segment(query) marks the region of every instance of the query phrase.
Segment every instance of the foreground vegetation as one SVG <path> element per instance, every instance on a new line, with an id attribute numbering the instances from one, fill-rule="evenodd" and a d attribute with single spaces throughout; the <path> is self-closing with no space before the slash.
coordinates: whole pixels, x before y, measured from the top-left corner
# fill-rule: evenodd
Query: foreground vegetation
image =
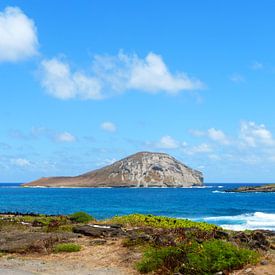
<path id="1" fill-rule="evenodd" d="M 137 265 L 137 269 L 142 273 L 146 273 L 157 270 L 166 272 L 167 273 L 180 272 L 180 274 L 213 274 L 213 273 L 226 270 L 229 271 L 240 268 L 249 263 L 257 263 L 259 256 L 257 252 L 242 248 L 239 248 L 230 243 L 220 240 L 210 240 L 206 241 L 201 244 L 193 240 L 192 240 L 187 243 L 183 243 L 176 246 L 172 246 L 157 248 L 147 248 L 141 261 Z"/>
<path id="2" fill-rule="evenodd" d="M 73 243 L 61 243 L 56 245 L 55 245 L 53 250 L 55 253 L 62 252 L 77 252 L 81 250 L 81 245 Z"/>
<path id="3" fill-rule="evenodd" d="M 169 218 L 169 217 L 149 215 L 137 214 L 129 214 L 131 215 L 123 216 L 117 216 L 113 217 L 110 221 L 112 223 L 116 223 L 128 226 L 145 226 L 157 228 L 175 229 L 178 228 L 196 228 L 209 231 L 215 229 L 221 229 L 221 228 L 215 225 L 203 222 L 195 222 L 190 220 L 184 219 Z"/>
<path id="4" fill-rule="evenodd" d="M 141 253 L 142 257 L 133 264 L 140 273 L 169 274 L 177 273 L 182 274 L 213 274 L 221 271 L 226 272 L 241 268 L 247 264 L 255 264 L 259 259 L 260 252 L 268 249 L 269 243 L 262 232 L 240 232 L 226 231 L 215 225 L 202 222 L 196 222 L 184 219 L 178 219 L 159 216 L 136 214 L 124 216 L 117 216 L 105 221 L 97 221 L 91 216 L 84 212 L 78 212 L 71 215 L 54 216 L 29 214 L 25 215 L 20 214 L 0 215 L 0 253 L 27 253 L 35 251 L 40 253 L 76 252 L 81 250 L 81 245 L 77 242 L 78 238 L 74 232 L 80 233 L 91 238 L 100 238 L 105 240 L 114 236 L 123 239 L 123 246 L 127 248 L 130 253 Z M 14 248 L 14 244 L 18 244 L 18 240 L 23 243 L 20 247 Z M 88 223 L 95 224 L 97 226 L 87 226 Z M 7 242 L 10 242 L 11 248 L 10 251 Z M 44 247 L 36 247 L 37 243 Z M 100 232 L 100 225 L 103 225 Z"/>

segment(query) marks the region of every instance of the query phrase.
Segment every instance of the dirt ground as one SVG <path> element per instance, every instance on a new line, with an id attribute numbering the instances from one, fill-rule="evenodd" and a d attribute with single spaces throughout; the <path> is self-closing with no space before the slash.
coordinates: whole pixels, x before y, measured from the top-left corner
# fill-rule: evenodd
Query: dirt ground
<path id="1" fill-rule="evenodd" d="M 248 266 L 246 267 L 242 270 L 233 272 L 232 274 L 237 275 L 275 275 L 275 252 L 271 253 L 268 253 L 262 261 L 262 265 L 260 262 L 257 266 Z"/>
<path id="2" fill-rule="evenodd" d="M 108 240 L 104 245 L 90 245 L 91 239 L 86 237 L 85 237 L 78 240 L 78 241 L 83 247 L 81 251 L 73 253 L 61 253 L 45 255 L 37 254 L 25 255 L 14 254 L 4 255 L 0 257 L 0 275 L 32 275 L 36 274 L 45 275 L 115 275 L 134 275 L 139 274 L 134 268 L 134 262 L 140 259 L 140 254 L 130 251 L 121 244 L 121 239 Z M 266 265 L 248 266 L 242 270 L 233 272 L 232 275 L 275 275 L 275 253 L 266 256 Z"/>
<path id="3" fill-rule="evenodd" d="M 133 267 L 133 261 L 141 255 L 129 254 L 129 250 L 125 248 L 121 245 L 121 240 L 109 240 L 105 245 L 89 245 L 90 239 L 86 238 L 82 238 L 78 241 L 84 247 L 81 251 L 73 253 L 61 253 L 46 255 L 33 254 L 25 256 L 19 255 L 5 255 L 0 258 L 0 275 L 23 275 L 40 274 L 46 275 L 50 274 L 61 275 L 65 274 L 76 275 L 84 275 L 88 274 L 95 275 L 119 275 L 138 274 Z"/>

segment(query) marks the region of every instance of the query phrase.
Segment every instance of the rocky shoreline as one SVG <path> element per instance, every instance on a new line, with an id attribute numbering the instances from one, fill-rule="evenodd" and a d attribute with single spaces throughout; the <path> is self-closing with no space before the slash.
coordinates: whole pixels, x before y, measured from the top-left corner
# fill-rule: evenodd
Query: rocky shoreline
<path id="1" fill-rule="evenodd" d="M 210 224 L 150 215 L 135 214 L 118 217 L 103 221 L 97 221 L 87 214 L 80 212 L 69 216 L 54 216 L 13 213 L 0 214 L 0 268 L 12 268 L 10 259 L 14 259 L 12 267 L 26 266 L 20 271 L 33 272 L 40 274 L 110 274 L 137 274 L 151 272 L 150 274 L 169 274 L 173 272 L 179 274 L 189 274 L 189 270 L 198 269 L 193 274 L 202 274 L 196 261 L 201 261 L 201 266 L 207 265 L 220 274 L 228 274 L 232 271 L 246 267 L 249 262 L 252 269 L 257 262 L 273 267 L 272 261 L 275 249 L 275 232 L 263 230 L 247 231 L 241 232 L 226 230 Z M 220 257 L 221 252 L 234 258 L 223 263 L 217 269 L 216 257 Z M 65 251 L 57 253 L 55 248 L 61 245 L 80 247 L 75 252 Z M 218 255 L 205 263 L 205 253 L 215 254 L 218 250 Z M 197 255 L 194 264 L 191 257 L 188 261 L 190 255 Z M 236 261 L 234 257 L 242 259 L 242 261 Z M 104 270 L 105 273 L 101 273 L 97 270 Z M 228 265 L 230 261 L 235 264 Z"/>
<path id="2" fill-rule="evenodd" d="M 275 184 L 265 184 L 267 185 L 255 186 L 243 186 L 235 189 L 225 190 L 225 192 L 236 192 L 240 193 L 257 192 L 275 192 Z"/>

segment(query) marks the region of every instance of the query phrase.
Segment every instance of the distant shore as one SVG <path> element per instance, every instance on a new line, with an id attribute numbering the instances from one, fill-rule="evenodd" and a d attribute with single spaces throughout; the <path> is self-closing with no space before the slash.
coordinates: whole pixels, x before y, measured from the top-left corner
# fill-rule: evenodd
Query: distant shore
<path id="1" fill-rule="evenodd" d="M 258 192 L 275 192 L 275 184 L 263 184 L 265 185 L 253 186 L 242 186 L 238 188 L 233 189 L 225 190 L 225 192 L 236 192 L 241 193 Z"/>

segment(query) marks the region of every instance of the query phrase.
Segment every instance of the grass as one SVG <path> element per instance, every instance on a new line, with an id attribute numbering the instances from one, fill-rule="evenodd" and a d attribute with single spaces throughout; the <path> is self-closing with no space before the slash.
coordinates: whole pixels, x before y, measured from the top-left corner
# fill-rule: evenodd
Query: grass
<path id="1" fill-rule="evenodd" d="M 221 229 L 215 225 L 203 222 L 195 222 L 190 220 L 184 219 L 169 218 L 169 217 L 149 215 L 137 214 L 129 214 L 131 215 L 121 216 L 116 216 L 109 220 L 110 223 L 116 223 L 121 224 L 127 226 L 145 226 L 157 228 L 175 229 L 176 228 L 197 228 L 203 230 L 210 231 L 214 229 Z"/>
<path id="2" fill-rule="evenodd" d="M 53 250 L 55 253 L 64 252 L 77 252 L 81 250 L 81 246 L 79 244 L 71 243 L 62 243 L 55 245 Z"/>
<path id="3" fill-rule="evenodd" d="M 137 265 L 137 270 L 142 273 L 147 273 L 152 271 L 161 270 L 165 271 L 167 275 L 174 272 L 179 272 L 183 274 L 212 274 L 221 271 L 229 271 L 240 268 L 249 263 L 255 264 L 259 259 L 259 255 L 254 251 L 238 247 L 228 242 L 220 240 L 209 240 L 199 244 L 193 241 L 176 246 L 157 248 L 150 248 L 145 252 L 141 261 Z"/>
<path id="4" fill-rule="evenodd" d="M 92 216 L 85 212 L 77 212 L 73 214 L 72 214 L 69 216 L 70 220 L 76 223 L 88 223 L 90 221 L 95 220 Z"/>

